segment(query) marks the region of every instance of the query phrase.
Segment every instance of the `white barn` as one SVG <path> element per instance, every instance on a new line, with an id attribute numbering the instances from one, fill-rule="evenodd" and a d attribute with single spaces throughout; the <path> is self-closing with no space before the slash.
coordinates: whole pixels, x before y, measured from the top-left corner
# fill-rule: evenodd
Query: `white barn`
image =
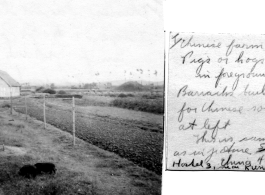
<path id="1" fill-rule="evenodd" d="M 20 84 L 12 78 L 9 74 L 5 72 L 0 70 L 0 98 L 6 98 L 11 96 L 14 97 L 20 96 Z"/>

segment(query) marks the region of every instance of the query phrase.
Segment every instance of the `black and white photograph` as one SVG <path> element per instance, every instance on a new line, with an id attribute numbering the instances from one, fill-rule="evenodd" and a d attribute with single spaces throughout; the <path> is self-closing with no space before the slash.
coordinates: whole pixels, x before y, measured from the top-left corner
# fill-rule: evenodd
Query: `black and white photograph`
<path id="1" fill-rule="evenodd" d="M 162 167 L 164 131 L 164 101 L 165 83 L 163 2 L 159 0 L 138 0 L 134 1 L 124 0 L 80 1 L 66 0 L 12 1 L 0 0 L 0 157 L 0 194 L 7 195 L 108 195 L 160 195 L 162 186 Z"/>

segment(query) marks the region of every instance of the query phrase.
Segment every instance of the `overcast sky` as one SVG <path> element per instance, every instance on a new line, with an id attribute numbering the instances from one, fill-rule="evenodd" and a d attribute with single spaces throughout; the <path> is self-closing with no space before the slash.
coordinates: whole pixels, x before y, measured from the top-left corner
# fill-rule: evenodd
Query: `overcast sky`
<path id="1" fill-rule="evenodd" d="M 24 1 L 16 0 L 11 1 L 5 0 L 0 0 L 0 70 L 6 71 L 15 79 L 20 83 L 29 82 L 34 84 L 39 83 L 54 83 L 58 84 L 69 83 L 83 83 L 96 81 L 97 82 L 109 80 L 137 79 L 162 81 L 164 69 L 163 59 L 164 55 L 163 17 L 162 8 L 162 0 L 64 0 L 22 0 Z M 142 75 L 137 69 L 143 69 Z M 156 77 L 155 71 L 159 72 Z"/>

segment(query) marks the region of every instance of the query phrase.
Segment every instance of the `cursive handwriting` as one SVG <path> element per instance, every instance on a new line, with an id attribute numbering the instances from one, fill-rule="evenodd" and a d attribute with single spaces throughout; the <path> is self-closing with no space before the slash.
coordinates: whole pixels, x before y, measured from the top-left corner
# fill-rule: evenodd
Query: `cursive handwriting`
<path id="1" fill-rule="evenodd" d="M 179 33 L 175 34 L 177 35 L 172 36 L 172 38 L 174 41 L 173 45 L 169 48 L 171 49 L 177 45 L 178 44 L 180 44 L 180 48 L 191 47 L 208 48 L 220 48 L 221 46 L 221 42 L 217 43 L 218 44 L 212 43 L 198 43 L 192 42 L 193 40 L 193 34 L 188 40 L 178 37 L 179 35 Z"/>
<path id="2" fill-rule="evenodd" d="M 228 170 L 265 171 L 265 137 L 263 121 L 263 115 L 265 112 L 264 95 L 265 97 L 265 54 L 264 41 L 265 35 L 256 37 L 252 39 L 251 36 L 214 35 L 210 36 L 206 35 L 188 34 L 176 33 L 170 35 L 169 66 L 168 74 L 170 77 L 168 83 L 172 83 L 168 89 L 169 97 L 172 98 L 169 102 L 174 102 L 173 109 L 168 109 L 168 114 L 172 114 L 168 121 L 169 132 L 174 134 L 172 139 L 168 136 L 174 152 L 170 151 L 170 166 L 176 169 L 199 170 L 213 169 Z"/>
<path id="3" fill-rule="evenodd" d="M 229 56 L 232 52 L 234 48 L 239 49 L 263 49 L 263 45 L 261 44 L 258 45 L 254 44 L 244 44 L 246 43 L 240 44 L 235 44 L 236 40 L 235 42 L 235 39 L 231 41 L 231 42 L 227 47 L 226 56 Z"/>
<path id="4" fill-rule="evenodd" d="M 210 121 L 208 117 L 205 121 L 203 126 L 202 129 L 212 130 L 211 138 L 214 139 L 216 138 L 217 134 L 220 129 L 224 129 L 224 130 L 229 126 L 231 125 L 230 120 L 229 118 L 225 123 L 224 121 L 224 124 L 220 126 L 220 124 L 221 120 L 216 121 L 216 123 L 210 124 L 210 122 L 208 121 Z"/>
<path id="5" fill-rule="evenodd" d="M 197 113 L 197 108 L 195 107 L 196 108 L 192 107 L 194 108 L 188 107 L 186 107 L 186 103 L 185 101 L 182 107 L 177 113 L 179 113 L 178 120 L 180 123 L 183 119 L 184 115 L 185 112 L 189 113 L 194 112 L 192 113 Z"/>
<path id="6" fill-rule="evenodd" d="M 224 87 L 222 91 L 215 91 L 217 92 L 209 91 L 198 91 L 188 90 L 188 85 L 184 85 L 183 87 L 179 89 L 177 96 L 178 97 L 183 96 L 181 97 L 190 96 L 192 97 L 197 96 L 221 96 L 225 97 L 229 96 L 233 96 L 233 92 L 231 91 L 232 92 L 227 91 L 227 87 Z"/>
<path id="7" fill-rule="evenodd" d="M 209 113 L 222 112 L 226 111 L 229 112 L 235 112 L 241 114 L 242 114 L 243 106 L 235 107 L 229 107 L 231 106 L 225 107 L 214 107 L 215 102 L 213 99 L 212 101 L 209 105 L 206 103 L 203 104 L 202 108 L 202 112 L 211 112 Z"/>
<path id="8" fill-rule="evenodd" d="M 200 162 L 195 162 L 195 158 L 194 160 L 193 158 L 191 162 L 182 162 L 182 159 L 178 159 L 180 160 L 177 162 L 174 161 L 173 163 L 173 167 L 177 166 L 178 167 L 203 167 L 203 160 L 198 161 Z"/>

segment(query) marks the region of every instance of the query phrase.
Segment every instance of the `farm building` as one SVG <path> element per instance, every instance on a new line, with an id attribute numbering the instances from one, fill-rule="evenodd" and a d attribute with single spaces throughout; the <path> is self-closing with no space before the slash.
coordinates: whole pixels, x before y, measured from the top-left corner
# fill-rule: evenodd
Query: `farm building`
<path id="1" fill-rule="evenodd" d="M 9 74 L 5 72 L 0 70 L 0 98 L 6 98 L 11 96 L 11 94 L 13 98 L 14 97 L 20 96 L 20 84 L 12 78 Z"/>

